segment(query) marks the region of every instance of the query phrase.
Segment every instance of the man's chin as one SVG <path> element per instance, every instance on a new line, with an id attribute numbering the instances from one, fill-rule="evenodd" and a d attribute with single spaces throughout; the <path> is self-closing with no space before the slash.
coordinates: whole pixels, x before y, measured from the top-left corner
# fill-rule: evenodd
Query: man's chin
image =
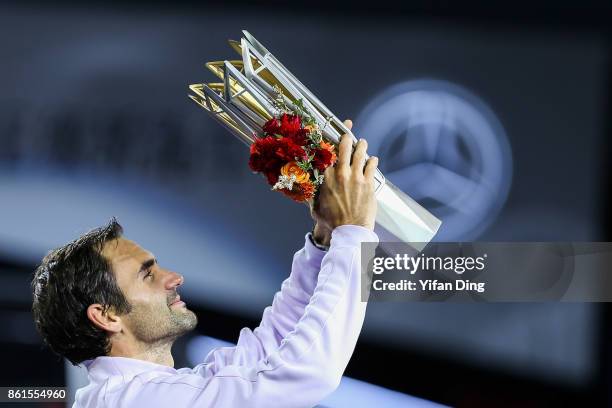
<path id="1" fill-rule="evenodd" d="M 181 307 L 179 311 L 175 311 L 176 314 L 181 316 L 181 320 L 183 321 L 185 330 L 186 332 L 189 331 L 193 330 L 197 325 L 197 317 L 195 313 L 185 307 Z"/>

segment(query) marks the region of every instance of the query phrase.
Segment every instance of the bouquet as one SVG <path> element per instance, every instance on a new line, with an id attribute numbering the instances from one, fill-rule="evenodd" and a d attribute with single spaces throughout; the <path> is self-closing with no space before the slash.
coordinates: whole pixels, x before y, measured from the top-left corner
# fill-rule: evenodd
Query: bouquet
<path id="1" fill-rule="evenodd" d="M 307 201 L 313 198 L 324 180 L 324 170 L 336 162 L 335 148 L 342 134 L 352 134 L 350 130 L 313 94 L 258 41 L 249 32 L 243 31 L 244 36 L 240 42 L 230 40 L 230 46 L 241 56 L 240 60 L 207 62 L 206 66 L 223 82 L 189 85 L 193 95 L 188 96 L 208 112 L 216 120 L 250 148 L 249 166 L 255 172 L 263 174 L 272 188 L 299 202 Z M 375 192 L 378 203 L 377 224 L 400 240 L 413 243 L 415 248 L 422 247 L 433 238 L 442 222 L 387 180 L 379 169 L 375 176 Z"/>
<path id="2" fill-rule="evenodd" d="M 292 111 L 284 102 L 281 89 L 277 87 L 278 96 L 275 101 L 280 115 L 269 120 L 262 127 L 263 136 L 255 139 L 250 148 L 249 166 L 254 172 L 263 173 L 273 190 L 279 191 L 296 201 L 303 202 L 313 198 L 318 188 L 323 182 L 325 169 L 335 164 L 337 158 L 334 145 L 325 141 L 317 123 L 303 106 L 302 100 L 296 101 L 297 111 Z"/>

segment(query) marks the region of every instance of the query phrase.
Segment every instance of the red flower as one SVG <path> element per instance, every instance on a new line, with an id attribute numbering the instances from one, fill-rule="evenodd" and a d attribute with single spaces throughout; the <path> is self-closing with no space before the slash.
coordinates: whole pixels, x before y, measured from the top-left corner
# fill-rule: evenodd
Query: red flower
<path id="1" fill-rule="evenodd" d="M 272 118 L 263 125 L 263 131 L 264 131 L 266 135 L 271 135 L 280 134 L 281 130 L 281 122 L 276 118 Z"/>
<path id="2" fill-rule="evenodd" d="M 312 161 L 313 166 L 320 171 L 323 171 L 332 164 L 333 153 L 326 149 L 315 149 L 315 155 Z"/>
<path id="3" fill-rule="evenodd" d="M 263 130 L 266 136 L 274 136 L 278 135 L 291 138 L 295 144 L 302 146 L 306 145 L 308 141 L 308 136 L 309 130 L 302 127 L 301 118 L 297 115 L 282 114 L 280 119 L 272 118 L 263 125 Z"/>
<path id="4" fill-rule="evenodd" d="M 277 139 L 278 145 L 277 144 L 276 154 L 279 158 L 286 162 L 302 160 L 305 160 L 307 157 L 306 153 L 302 147 L 294 142 L 292 138 L 285 137 Z"/>
<path id="5" fill-rule="evenodd" d="M 278 177 L 279 179 L 280 172 L 276 170 L 269 170 L 264 173 L 269 184 L 269 185 L 275 185 L 278 181 Z"/>
<path id="6" fill-rule="evenodd" d="M 303 128 L 298 130 L 295 134 L 288 136 L 295 144 L 300 146 L 304 146 L 308 143 L 309 139 L 308 135 L 309 131 Z"/>
<path id="7" fill-rule="evenodd" d="M 301 118 L 297 115 L 282 114 L 280 118 L 280 133 L 284 136 L 291 136 L 296 134 L 302 127 Z"/>
<path id="8" fill-rule="evenodd" d="M 313 166 L 320 171 L 324 171 L 328 167 L 335 164 L 337 158 L 334 145 L 326 142 L 321 142 L 320 147 L 315 150 L 315 155 L 312 161 Z"/>
<path id="9" fill-rule="evenodd" d="M 265 137 L 256 139 L 250 148 L 249 167 L 255 172 L 262 172 L 266 177 L 269 184 L 274 185 L 278 179 L 281 167 L 287 163 L 292 161 L 308 159 L 306 153 L 302 147 L 295 144 L 291 138 L 281 137 L 267 136 Z"/>
<path id="10" fill-rule="evenodd" d="M 284 164 L 280 158 L 275 155 L 278 144 L 278 142 L 276 138 L 272 136 L 268 136 L 263 138 L 259 138 L 251 145 L 250 150 L 249 167 L 256 172 L 261 172 L 275 168 L 278 169 Z"/>

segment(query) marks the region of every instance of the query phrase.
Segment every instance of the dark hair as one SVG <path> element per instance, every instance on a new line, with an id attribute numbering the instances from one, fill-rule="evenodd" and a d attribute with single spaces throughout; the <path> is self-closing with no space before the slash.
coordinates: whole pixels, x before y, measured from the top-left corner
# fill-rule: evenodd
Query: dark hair
<path id="1" fill-rule="evenodd" d="M 109 260 L 103 256 L 101 252 L 106 242 L 120 237 L 124 231 L 116 219 L 112 218 L 108 225 L 93 230 L 64 246 L 51 251 L 43 259 L 40 266 L 36 270 L 32 281 L 33 299 L 33 313 L 36 326 L 44 341 L 54 352 L 67 358 L 74 366 L 85 360 L 108 354 L 111 346 L 106 332 L 92 324 L 87 315 L 87 309 L 91 304 L 99 303 L 107 310 L 112 307 L 119 314 L 129 313 L 131 307 L 118 285 Z"/>

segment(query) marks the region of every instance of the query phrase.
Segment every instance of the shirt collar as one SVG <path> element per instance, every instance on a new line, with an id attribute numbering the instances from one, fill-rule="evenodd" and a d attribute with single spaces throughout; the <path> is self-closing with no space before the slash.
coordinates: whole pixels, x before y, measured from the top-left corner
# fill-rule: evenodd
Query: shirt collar
<path id="1" fill-rule="evenodd" d="M 123 357 L 117 357 L 101 356 L 92 360 L 88 360 L 83 363 L 92 379 L 97 380 L 103 380 L 109 377 L 114 376 L 133 377 L 144 372 L 151 371 L 159 371 L 176 374 L 177 370 L 171 367 L 166 366 L 142 360 Z"/>

